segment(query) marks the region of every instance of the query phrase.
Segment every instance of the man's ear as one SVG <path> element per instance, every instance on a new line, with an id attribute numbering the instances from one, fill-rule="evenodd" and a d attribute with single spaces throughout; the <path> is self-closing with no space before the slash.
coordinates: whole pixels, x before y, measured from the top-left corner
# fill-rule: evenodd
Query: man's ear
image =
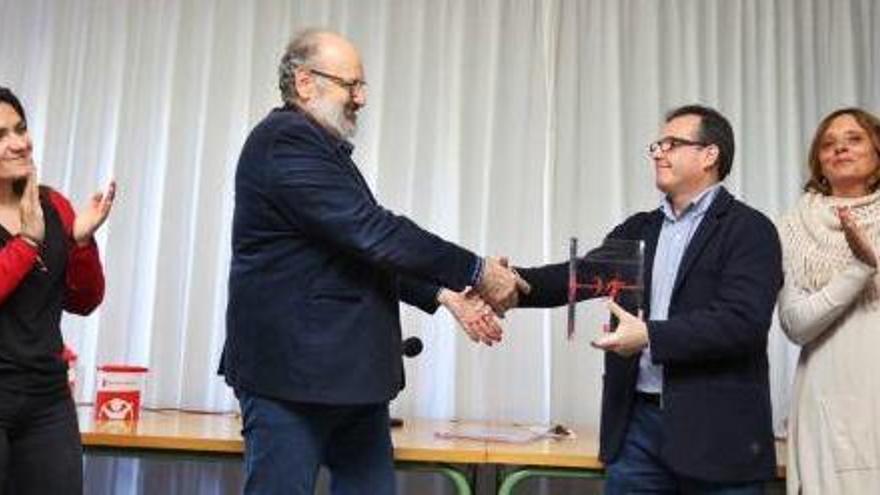
<path id="1" fill-rule="evenodd" d="M 294 94 L 300 99 L 307 101 L 314 97 L 314 81 L 311 73 L 307 70 L 298 66 L 294 71 L 294 76 L 292 84 L 294 85 Z"/>
<path id="2" fill-rule="evenodd" d="M 720 154 L 720 150 L 717 145 L 712 144 L 705 147 L 706 157 L 706 169 L 719 166 Z"/>

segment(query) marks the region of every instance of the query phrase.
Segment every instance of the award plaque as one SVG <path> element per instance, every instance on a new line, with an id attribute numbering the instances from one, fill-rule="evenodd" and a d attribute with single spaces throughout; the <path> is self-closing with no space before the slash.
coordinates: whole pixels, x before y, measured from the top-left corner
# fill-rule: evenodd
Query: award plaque
<path id="1" fill-rule="evenodd" d="M 643 281 L 644 243 L 640 240 L 605 239 L 600 246 L 579 257 L 577 238 L 570 238 L 570 251 L 568 287 L 568 318 L 567 335 L 570 340 L 574 336 L 576 327 L 576 308 L 577 302 L 587 299 L 607 297 L 616 302 L 634 314 L 643 307 L 644 289 Z"/>

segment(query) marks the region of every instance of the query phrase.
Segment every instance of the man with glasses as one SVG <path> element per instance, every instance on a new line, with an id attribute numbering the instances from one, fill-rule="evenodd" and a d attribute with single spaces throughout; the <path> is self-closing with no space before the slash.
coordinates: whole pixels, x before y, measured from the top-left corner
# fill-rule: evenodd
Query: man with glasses
<path id="1" fill-rule="evenodd" d="M 735 140 L 730 124 L 718 111 L 692 104 L 669 112 L 659 138 L 647 150 L 655 168 L 656 186 L 665 195 L 658 209 L 633 215 L 612 231 L 608 238 L 640 240 L 645 242 L 645 307 L 642 314 L 609 301 L 617 329 L 599 336 L 592 345 L 605 351 L 600 456 L 607 468 L 606 495 L 637 493 L 747 495 L 763 493 L 763 482 L 776 475 L 766 346 L 775 300 L 782 281 L 780 244 L 774 226 L 764 215 L 737 200 L 720 183 L 731 170 Z M 534 290 L 520 299 L 521 307 L 550 307 L 567 303 L 568 263 L 517 270 Z"/>
<path id="2" fill-rule="evenodd" d="M 319 465 L 330 468 L 332 494 L 394 494 L 395 485 L 387 403 L 401 390 L 403 377 L 399 308 L 400 300 L 431 312 L 441 303 L 451 310 L 472 337 L 490 343 L 499 340 L 500 330 L 481 298 L 455 293 L 470 285 L 498 314 L 515 304 L 519 293 L 529 288 L 499 259 L 479 257 L 424 230 L 408 219 L 379 206 L 350 156 L 359 111 L 366 103 L 366 86 L 359 54 L 351 43 L 336 33 L 309 29 L 292 39 L 279 66 L 279 84 L 285 106 L 272 111 L 250 134 L 241 153 L 236 174 L 226 341 L 220 369 L 241 403 L 245 447 L 245 494 L 312 494 Z"/>

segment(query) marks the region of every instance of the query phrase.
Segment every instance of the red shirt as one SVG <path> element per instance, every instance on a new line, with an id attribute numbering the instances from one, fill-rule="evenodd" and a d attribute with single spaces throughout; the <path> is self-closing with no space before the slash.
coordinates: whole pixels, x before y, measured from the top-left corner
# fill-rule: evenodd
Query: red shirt
<path id="1" fill-rule="evenodd" d="M 87 246 L 77 246 L 72 236 L 75 214 L 68 200 L 59 193 L 46 187 L 41 187 L 40 198 L 43 207 L 46 230 L 44 242 L 38 249 L 0 227 L 0 332 L 0 389 L 28 393 L 51 393 L 66 389 L 66 366 L 61 356 L 63 346 L 61 337 L 60 324 L 62 310 L 83 315 L 90 313 L 102 301 L 104 293 L 104 278 L 97 247 L 93 239 Z"/>

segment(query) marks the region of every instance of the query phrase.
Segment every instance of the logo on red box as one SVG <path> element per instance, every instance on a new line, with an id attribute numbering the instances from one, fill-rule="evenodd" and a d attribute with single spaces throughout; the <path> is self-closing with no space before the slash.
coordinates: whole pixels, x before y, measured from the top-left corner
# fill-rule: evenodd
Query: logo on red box
<path id="1" fill-rule="evenodd" d="M 141 395 L 144 385 L 144 379 L 147 368 L 135 366 L 121 365 L 106 365 L 98 368 L 98 372 L 95 402 L 95 418 L 99 420 L 122 420 L 133 421 L 138 419 L 141 402 Z"/>
<path id="2" fill-rule="evenodd" d="M 137 420 L 139 416 L 140 402 L 140 390 L 132 390 L 128 391 L 97 391 L 95 408 L 96 414 L 96 419 L 103 420 Z"/>

